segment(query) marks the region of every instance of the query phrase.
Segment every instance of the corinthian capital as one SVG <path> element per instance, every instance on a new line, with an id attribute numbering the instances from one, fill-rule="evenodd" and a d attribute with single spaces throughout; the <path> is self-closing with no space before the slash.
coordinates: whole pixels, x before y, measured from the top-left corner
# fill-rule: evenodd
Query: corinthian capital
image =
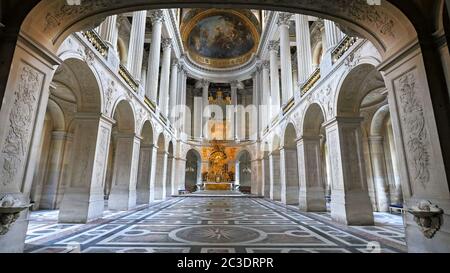
<path id="1" fill-rule="evenodd" d="M 274 40 L 270 40 L 268 46 L 269 51 L 273 51 L 272 50 L 278 51 L 279 47 L 279 41 Z"/>
<path id="2" fill-rule="evenodd" d="M 172 45 L 172 39 L 170 38 L 163 38 L 161 42 L 161 46 L 163 50 L 166 49 L 170 48 Z"/>
<path id="3" fill-rule="evenodd" d="M 161 10 L 153 10 L 149 12 L 149 16 L 151 20 L 152 24 L 154 24 L 158 22 L 163 22 L 164 20 L 163 11 Z"/>
<path id="4" fill-rule="evenodd" d="M 289 13 L 279 13 L 277 24 L 280 26 L 282 25 L 286 25 L 289 26 L 289 22 L 293 14 Z"/>

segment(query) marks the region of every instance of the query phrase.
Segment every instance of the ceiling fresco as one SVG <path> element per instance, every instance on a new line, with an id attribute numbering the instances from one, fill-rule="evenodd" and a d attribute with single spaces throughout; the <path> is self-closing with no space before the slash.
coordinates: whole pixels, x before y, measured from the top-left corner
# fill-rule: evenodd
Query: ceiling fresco
<path id="1" fill-rule="evenodd" d="M 260 36 L 260 30 L 258 21 L 254 15 L 249 11 L 226 10 L 220 9 L 210 9 L 206 10 L 192 10 L 185 17 L 181 27 L 181 31 L 185 48 L 190 58 L 197 64 L 211 68 L 228 68 L 241 65 L 249 61 L 257 49 Z"/>

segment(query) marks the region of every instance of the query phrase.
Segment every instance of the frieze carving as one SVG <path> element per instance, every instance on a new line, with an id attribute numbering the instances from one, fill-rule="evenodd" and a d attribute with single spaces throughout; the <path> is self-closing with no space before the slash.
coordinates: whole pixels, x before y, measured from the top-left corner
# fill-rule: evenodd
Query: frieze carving
<path id="1" fill-rule="evenodd" d="M 2 180 L 2 184 L 5 186 L 13 182 L 15 177 L 19 172 L 20 166 L 24 164 L 28 150 L 28 143 L 30 139 L 33 127 L 35 113 L 38 96 L 42 86 L 43 80 L 43 75 L 29 65 L 24 65 L 19 74 L 19 79 L 18 86 L 14 94 L 14 99 L 9 118 L 9 128 L 4 141 L 4 146 L 1 152 L 0 161 Z"/>
<path id="2" fill-rule="evenodd" d="M 412 177 L 414 181 L 420 183 L 425 188 L 430 180 L 430 157 L 428 144 L 429 142 L 429 136 L 426 128 L 426 124 L 423 107 L 416 95 L 418 91 L 416 87 L 416 80 L 413 72 L 409 72 L 401 77 L 398 81 L 399 98 L 402 115 L 403 126 L 405 131 L 404 135 L 406 139 L 406 144 L 413 166 L 409 169 L 413 172 Z"/>

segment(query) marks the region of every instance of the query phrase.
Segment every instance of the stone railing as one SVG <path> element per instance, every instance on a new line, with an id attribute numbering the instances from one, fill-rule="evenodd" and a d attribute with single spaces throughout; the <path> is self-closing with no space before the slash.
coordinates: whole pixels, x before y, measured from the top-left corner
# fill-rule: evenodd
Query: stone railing
<path id="1" fill-rule="evenodd" d="M 92 30 L 90 30 L 82 32 L 82 34 L 94 47 L 103 57 L 107 57 L 108 51 L 108 47 L 107 45 L 100 37 L 96 32 Z"/>
<path id="2" fill-rule="evenodd" d="M 350 48 L 353 45 L 358 41 L 358 38 L 356 37 L 345 36 L 344 38 L 336 47 L 332 52 L 332 57 L 333 63 L 337 62 Z"/>
<path id="3" fill-rule="evenodd" d="M 120 63 L 119 70 L 119 74 L 124 80 L 132 89 L 135 93 L 137 91 L 139 86 L 138 84 L 133 77 L 125 67 L 121 64 Z"/>
<path id="4" fill-rule="evenodd" d="M 306 94 L 320 79 L 321 77 L 320 68 L 317 68 L 312 74 L 306 82 L 302 87 L 301 90 L 301 94 L 302 96 Z"/>

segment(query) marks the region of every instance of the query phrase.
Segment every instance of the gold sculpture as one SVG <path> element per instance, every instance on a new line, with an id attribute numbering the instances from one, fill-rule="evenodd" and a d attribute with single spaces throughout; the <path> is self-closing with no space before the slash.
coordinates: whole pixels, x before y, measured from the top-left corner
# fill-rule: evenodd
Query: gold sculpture
<path id="1" fill-rule="evenodd" d="M 204 173 L 204 177 L 207 182 L 232 182 L 234 174 L 228 171 L 228 158 L 225 152 L 224 146 L 219 141 L 215 140 L 211 143 L 213 144 L 213 149 L 209 157 L 209 167 L 208 172 Z"/>

